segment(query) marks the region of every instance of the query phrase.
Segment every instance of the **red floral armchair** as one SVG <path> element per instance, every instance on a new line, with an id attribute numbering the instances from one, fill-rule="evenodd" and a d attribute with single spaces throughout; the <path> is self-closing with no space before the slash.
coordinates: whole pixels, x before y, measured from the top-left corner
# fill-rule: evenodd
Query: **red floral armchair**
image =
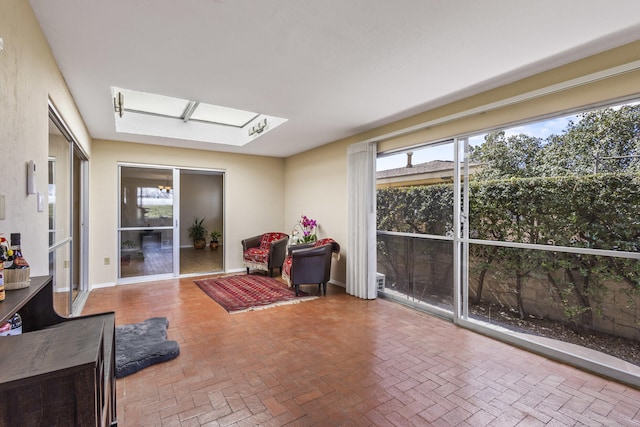
<path id="1" fill-rule="evenodd" d="M 267 271 L 273 277 L 273 269 L 278 268 L 282 273 L 282 267 L 286 254 L 286 249 L 289 237 L 287 234 L 279 232 L 270 232 L 242 240 L 243 252 L 243 263 L 249 275 L 250 269 L 254 269 Z"/>
<path id="2" fill-rule="evenodd" d="M 339 258 L 340 250 L 339 244 L 330 238 L 325 238 L 312 243 L 293 246 L 289 248 L 289 254 L 285 259 L 282 271 L 282 277 L 290 286 L 294 286 L 296 295 L 299 293 L 299 286 L 302 284 L 318 284 L 319 290 L 326 295 L 327 283 L 330 279 L 331 265 L 332 258 Z"/>

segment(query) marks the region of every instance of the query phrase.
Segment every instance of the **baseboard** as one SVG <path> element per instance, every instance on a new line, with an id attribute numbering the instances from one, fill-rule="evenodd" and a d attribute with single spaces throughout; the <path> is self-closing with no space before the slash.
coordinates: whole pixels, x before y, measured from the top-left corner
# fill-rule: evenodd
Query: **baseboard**
<path id="1" fill-rule="evenodd" d="M 94 284 L 90 285 L 89 289 L 90 291 L 95 289 L 111 287 L 115 286 L 115 284 L 114 282 L 110 282 L 108 283 Z"/>
<path id="2" fill-rule="evenodd" d="M 330 284 L 338 286 L 346 289 L 346 284 L 342 282 L 334 280 L 329 280 L 329 282 Z"/>

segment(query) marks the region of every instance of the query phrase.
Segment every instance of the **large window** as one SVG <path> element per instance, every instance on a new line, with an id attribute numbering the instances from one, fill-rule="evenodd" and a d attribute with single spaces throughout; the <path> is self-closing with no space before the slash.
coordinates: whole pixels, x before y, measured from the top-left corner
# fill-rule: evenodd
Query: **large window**
<path id="1" fill-rule="evenodd" d="M 454 142 L 449 141 L 440 144 L 422 147 L 413 151 L 379 158 L 377 168 L 377 249 L 379 289 L 384 290 L 387 297 L 414 304 L 427 303 L 451 313 L 453 309 L 453 236 L 454 202 L 453 182 L 454 170 Z"/>
<path id="2" fill-rule="evenodd" d="M 637 214 L 640 206 L 640 104 L 628 103 L 461 138 L 452 147 L 459 147 L 458 161 L 452 157 L 448 166 L 435 154 L 442 145 L 428 146 L 378 158 L 378 271 L 384 279 L 383 295 L 419 301 L 431 311 L 441 310 L 444 301 L 453 301 L 453 316 L 457 322 L 530 342 L 535 349 L 548 348 L 575 355 L 570 344 L 576 344 L 640 366 L 640 261 L 640 221 Z M 452 251 L 442 246 L 448 237 L 453 242 Z"/>

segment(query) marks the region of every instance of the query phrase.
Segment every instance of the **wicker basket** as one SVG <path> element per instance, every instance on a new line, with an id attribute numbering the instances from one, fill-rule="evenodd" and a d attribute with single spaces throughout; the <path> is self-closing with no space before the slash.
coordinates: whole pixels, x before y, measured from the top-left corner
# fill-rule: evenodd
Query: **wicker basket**
<path id="1" fill-rule="evenodd" d="M 4 269 L 4 280 L 5 290 L 13 290 L 25 288 L 30 285 L 30 268 L 29 267 L 22 269 Z"/>

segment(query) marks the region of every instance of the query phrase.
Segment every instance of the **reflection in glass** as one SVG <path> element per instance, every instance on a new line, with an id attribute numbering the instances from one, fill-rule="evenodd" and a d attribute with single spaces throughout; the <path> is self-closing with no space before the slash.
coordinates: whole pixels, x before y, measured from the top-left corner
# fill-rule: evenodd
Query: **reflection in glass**
<path id="1" fill-rule="evenodd" d="M 173 260 L 172 256 L 173 234 L 172 230 L 141 229 L 143 230 L 120 231 L 120 238 L 121 244 L 120 267 L 121 277 L 132 277 L 148 275 L 169 274 L 173 272 Z"/>
<path id="2" fill-rule="evenodd" d="M 48 165 L 48 237 L 48 241 L 49 247 L 53 246 L 56 241 L 56 201 L 56 186 L 55 182 L 56 170 L 56 163 L 55 158 L 49 158 Z"/>
<path id="3" fill-rule="evenodd" d="M 71 214 L 70 210 L 71 204 L 71 177 L 70 173 L 71 169 L 69 154 L 70 150 L 69 142 L 61 135 L 51 133 L 49 137 L 48 183 L 49 228 L 49 233 L 50 245 L 62 242 L 71 237 L 70 222 Z"/>
<path id="4" fill-rule="evenodd" d="M 49 252 L 49 271 L 52 276 L 53 282 L 53 298 L 54 308 L 58 314 L 65 317 L 71 315 L 70 292 L 71 275 L 70 262 L 70 244 L 65 244 Z"/>
<path id="5" fill-rule="evenodd" d="M 121 227 L 153 227 L 166 226 L 171 227 L 173 223 L 173 195 L 172 170 L 166 170 L 128 167 L 121 169 Z"/>

